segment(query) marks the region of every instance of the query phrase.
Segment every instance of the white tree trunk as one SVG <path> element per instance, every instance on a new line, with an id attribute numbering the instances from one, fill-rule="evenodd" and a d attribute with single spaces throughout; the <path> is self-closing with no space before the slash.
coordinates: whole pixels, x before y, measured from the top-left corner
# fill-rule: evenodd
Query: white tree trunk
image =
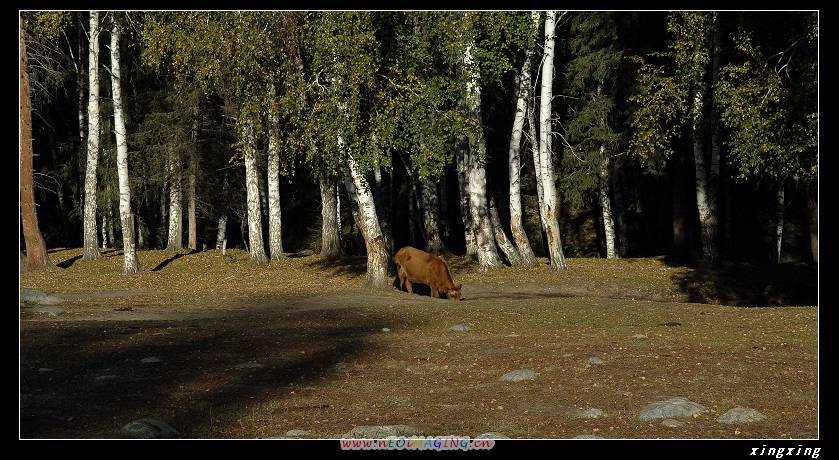
<path id="1" fill-rule="evenodd" d="M 270 105 L 268 131 L 268 158 L 267 171 L 268 193 L 269 243 L 269 253 L 272 260 L 277 260 L 284 257 L 283 253 L 280 196 L 279 179 L 280 175 L 279 130 L 279 118 L 276 106 L 276 87 L 272 81 L 269 86 Z"/>
<path id="2" fill-rule="evenodd" d="M 253 129 L 253 121 L 249 120 L 246 130 L 245 137 L 245 163 L 247 198 L 247 215 L 249 242 L 250 262 L 257 264 L 265 263 L 268 260 L 265 253 L 262 235 L 261 212 L 259 192 L 259 175 L 256 156 L 256 148 Z"/>
<path id="3" fill-rule="evenodd" d="M 545 23 L 545 55 L 542 70 L 542 78 L 540 112 L 539 155 L 539 178 L 542 184 L 543 196 L 543 202 L 541 210 L 551 261 L 551 268 L 555 270 L 567 268 L 561 242 L 558 218 L 558 210 L 552 159 L 552 142 L 551 111 L 555 36 L 556 16 L 556 11 L 548 11 Z"/>
<path id="4" fill-rule="evenodd" d="M 613 259 L 618 257 L 615 241 L 615 226 L 610 199 L 610 189 L 609 158 L 606 154 L 604 145 L 600 146 L 600 155 L 601 161 L 600 168 L 599 195 L 604 225 L 604 233 L 606 242 L 607 254 L 607 259 Z"/>
<path id="5" fill-rule="evenodd" d="M 97 247 L 96 222 L 97 192 L 97 170 L 99 151 L 100 122 L 99 117 L 99 76 L 98 72 L 99 56 L 99 39 L 100 31 L 98 11 L 91 11 L 89 33 L 90 37 L 89 50 L 89 66 L 88 75 L 89 79 L 88 120 L 88 139 L 86 172 L 85 177 L 84 216 L 83 220 L 84 234 L 84 253 L 83 260 L 94 260 L 102 257 Z"/>
<path id="6" fill-rule="evenodd" d="M 781 257 L 783 238 L 784 217 L 785 201 L 785 195 L 784 184 L 779 184 L 776 197 L 776 225 L 775 258 L 777 263 L 781 263 Z"/>
<path id="7" fill-rule="evenodd" d="M 459 136 L 457 140 L 456 149 L 456 157 L 459 192 L 459 200 L 461 215 L 464 227 L 464 232 L 467 256 L 477 256 L 477 246 L 475 236 L 473 229 L 472 220 L 469 203 L 470 198 L 468 176 L 469 162 L 468 139 L 464 136 Z"/>
<path id="8" fill-rule="evenodd" d="M 703 260 L 710 262 L 715 261 L 717 257 L 715 239 L 716 215 L 711 212 L 708 193 L 708 172 L 704 155 L 704 136 L 702 128 L 704 123 L 703 103 L 704 85 L 700 84 L 694 91 L 692 106 L 693 126 L 693 148 L 695 172 L 695 190 L 697 207 L 699 218 Z"/>
<path id="9" fill-rule="evenodd" d="M 336 198 L 338 195 L 336 185 L 326 177 L 321 174 L 319 182 L 322 206 L 321 214 L 322 220 L 321 247 L 320 255 L 327 259 L 334 259 L 340 257 L 342 253 L 340 243 L 338 219 L 340 215 Z"/>
<path id="10" fill-rule="evenodd" d="M 711 253 L 714 260 L 719 258 L 718 238 L 719 226 L 719 202 L 718 194 L 720 190 L 720 161 L 721 149 L 720 120 L 717 101 L 712 89 L 717 87 L 720 69 L 721 35 L 718 12 L 713 12 L 713 43 L 711 101 L 711 154 L 708 180 L 707 201 L 710 219 L 708 223 L 710 227 L 709 232 L 711 236 Z"/>
<path id="11" fill-rule="evenodd" d="M 531 247 L 522 223 L 522 217 L 520 177 L 521 166 L 520 153 L 522 133 L 527 111 L 531 80 L 530 76 L 534 51 L 533 46 L 528 46 L 525 61 L 517 78 L 517 88 L 516 111 L 514 119 L 509 150 L 509 178 L 510 200 L 510 218 L 511 234 L 519 253 L 522 263 L 526 265 L 536 265 L 536 259 Z M 539 12 L 532 12 L 538 22 Z"/>
<path id="12" fill-rule="evenodd" d="M 439 227 L 439 219 L 440 211 L 436 185 L 428 180 L 426 180 L 420 183 L 423 218 L 426 236 L 426 251 L 434 253 L 438 253 L 442 251 L 444 247 L 440 234 Z"/>
<path id="13" fill-rule="evenodd" d="M 811 252 L 814 263 L 818 264 L 818 193 L 817 184 L 813 185 L 808 185 L 807 198 L 807 202 L 809 221 L 810 242 Z"/>
<path id="14" fill-rule="evenodd" d="M 347 192 L 349 201 L 348 203 L 356 228 L 358 228 L 362 235 L 362 239 L 366 239 L 365 232 L 366 230 L 360 216 L 357 196 L 357 192 L 350 173 L 345 173 L 343 180 L 345 188 Z"/>
<path id="15" fill-rule="evenodd" d="M 365 287 L 385 288 L 389 286 L 387 272 L 388 256 L 383 235 L 381 231 L 374 201 L 368 182 L 360 172 L 351 152 L 347 152 L 350 173 L 355 188 L 359 211 L 359 217 L 362 226 L 367 252 L 367 279 L 365 283 Z M 344 146 L 343 139 L 339 136 L 339 145 Z"/>
<path id="16" fill-rule="evenodd" d="M 221 249 L 223 241 L 226 239 L 226 234 L 227 218 L 226 209 L 223 209 L 222 208 L 217 227 L 216 249 Z M 222 197 L 225 201 L 227 197 L 228 181 L 227 174 L 225 171 L 223 178 Z"/>
<path id="17" fill-rule="evenodd" d="M 128 275 L 137 273 L 139 269 L 135 248 L 133 215 L 131 211 L 131 196 L 128 172 L 128 151 L 126 130 L 124 121 L 121 88 L 120 57 L 120 32 L 116 20 L 114 20 L 111 37 L 111 70 L 112 92 L 114 112 L 114 127 L 116 139 L 117 155 L 117 166 L 119 186 L 119 208 L 124 254 L 124 273 Z"/>
<path id="18" fill-rule="evenodd" d="M 181 172 L 180 160 L 175 153 L 173 148 L 170 147 L 169 154 L 167 158 L 167 165 L 169 184 L 169 208 L 168 212 L 169 222 L 168 230 L 167 249 L 179 249 L 183 247 L 182 242 L 182 213 Z"/>
<path id="19" fill-rule="evenodd" d="M 469 116 L 476 128 L 469 136 L 469 160 L 468 164 L 469 202 L 473 231 L 476 241 L 479 270 L 484 271 L 503 266 L 497 251 L 490 218 L 486 193 L 486 147 L 483 132 L 481 109 L 481 92 L 477 64 L 474 60 L 472 53 L 473 44 L 469 44 L 464 51 L 463 66 L 467 76 L 466 106 Z"/>
<path id="20" fill-rule="evenodd" d="M 495 239 L 499 247 L 509 263 L 514 266 L 523 264 L 521 256 L 513 243 L 507 237 L 500 220 L 494 200 L 492 197 L 489 201 L 490 222 L 492 226 Z"/>
<path id="21" fill-rule="evenodd" d="M 197 227 L 196 204 L 196 178 L 198 155 L 198 113 L 199 109 L 198 105 L 197 94 L 193 111 L 192 138 L 191 139 L 194 151 L 192 153 L 187 174 L 188 174 L 188 247 L 193 250 L 197 250 Z"/>

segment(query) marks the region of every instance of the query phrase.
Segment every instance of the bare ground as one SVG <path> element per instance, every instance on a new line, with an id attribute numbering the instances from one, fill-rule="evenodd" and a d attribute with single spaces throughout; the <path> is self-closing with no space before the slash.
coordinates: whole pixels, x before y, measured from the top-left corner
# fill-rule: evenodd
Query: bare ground
<path id="1" fill-rule="evenodd" d="M 52 273 L 22 273 L 20 285 L 62 296 L 65 313 L 56 318 L 21 310 L 21 437 L 120 437 L 120 427 L 137 418 L 160 417 L 187 438 L 281 437 L 290 429 L 309 430 L 313 437 L 334 438 L 358 425 L 408 424 L 429 435 L 476 435 L 493 430 L 511 437 L 565 438 L 588 433 L 611 438 L 817 438 L 817 310 L 806 287 L 815 286 L 814 270 L 804 267 L 783 268 L 799 277 L 790 281 L 787 273 L 761 273 L 750 267 L 689 268 L 669 265 L 664 259 L 605 260 L 571 259 L 569 271 L 554 274 L 544 266 L 477 273 L 465 259 L 450 260 L 456 281 L 465 283 L 461 303 L 391 290 L 364 290 L 364 259 L 329 262 L 313 257 L 290 259 L 260 267 L 248 265 L 245 254 L 142 252 L 143 272 L 131 278 L 119 274 L 122 260 L 116 252 L 94 263 L 75 260 L 79 249 L 52 252 L 53 261 L 67 268 Z M 709 409 L 676 429 L 637 419 L 644 405 L 673 396 L 685 396 Z M 757 409 L 768 417 L 766 421 L 736 426 L 719 424 L 715 418 L 737 405 Z M 538 373 L 535 381 L 512 383 L 498 381 L 503 373 L 524 367 Z M 576 409 L 601 408 L 606 416 L 591 420 L 574 417 Z M 692 302 L 699 291 L 707 302 L 760 305 L 752 308 Z M 469 324 L 469 332 L 449 331 L 454 324 Z M 143 364 L 141 358 L 160 357 L 161 363 Z M 604 364 L 588 364 L 589 357 L 600 357 Z M 262 367 L 236 367 L 254 361 Z M 777 301 L 799 306 L 773 306 Z"/>

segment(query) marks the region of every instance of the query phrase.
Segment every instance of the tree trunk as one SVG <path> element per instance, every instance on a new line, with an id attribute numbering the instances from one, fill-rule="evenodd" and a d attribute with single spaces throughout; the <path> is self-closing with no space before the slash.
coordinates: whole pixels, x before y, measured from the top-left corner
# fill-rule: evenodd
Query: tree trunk
<path id="1" fill-rule="evenodd" d="M 188 247 L 193 250 L 197 250 L 197 233 L 196 200 L 196 170 L 195 158 L 193 158 L 188 169 Z"/>
<path id="2" fill-rule="evenodd" d="M 551 138 L 552 133 L 551 120 L 551 111 L 554 51 L 555 39 L 556 11 L 548 11 L 545 23 L 545 55 L 542 70 L 542 78 L 540 112 L 539 155 L 539 171 L 538 176 L 542 183 L 543 197 L 543 203 L 541 211 L 550 257 L 552 269 L 557 270 L 567 268 L 561 242 L 558 218 L 558 210 L 552 159 Z"/>
<path id="3" fill-rule="evenodd" d="M 423 219 L 426 237 L 426 251 L 434 253 L 440 253 L 444 248 L 439 229 L 439 221 L 440 211 L 436 185 L 429 180 L 425 180 L 420 183 L 422 202 Z"/>
<path id="4" fill-rule="evenodd" d="M 785 192 L 783 182 L 778 186 L 777 193 L 776 209 L 775 254 L 775 261 L 779 264 L 781 261 L 781 257 L 783 238 L 784 217 L 785 199 Z"/>
<path id="5" fill-rule="evenodd" d="M 276 105 L 276 87 L 272 81 L 269 86 L 270 105 L 268 131 L 268 162 L 267 166 L 269 231 L 269 253 L 272 260 L 278 260 L 284 258 L 282 240 L 281 214 L 279 181 L 280 173 L 279 132 L 279 118 Z"/>
<path id="6" fill-rule="evenodd" d="M 810 242 L 811 252 L 814 263 L 818 264 L 818 192 L 817 183 L 807 185 L 807 205 L 808 209 Z"/>
<path id="7" fill-rule="evenodd" d="M 368 182 L 360 172 L 351 152 L 347 152 L 349 167 L 358 202 L 359 216 L 363 230 L 367 252 L 367 279 L 365 283 L 365 287 L 386 288 L 390 285 L 387 273 L 389 256 L 385 246 L 384 238 L 381 231 L 374 201 Z M 339 143 L 343 148 L 343 141 L 339 136 Z"/>
<path id="8" fill-rule="evenodd" d="M 468 176 L 469 164 L 469 152 L 468 139 L 461 135 L 456 139 L 456 157 L 459 192 L 459 199 L 461 215 L 464 227 L 466 251 L 466 256 L 477 256 L 477 247 L 469 204 L 470 200 Z"/>
<path id="9" fill-rule="evenodd" d="M 720 69 L 721 36 L 719 12 L 712 13 L 713 19 L 712 77 L 712 85 L 709 91 L 711 104 L 711 155 L 708 179 L 707 200 L 710 219 L 711 249 L 713 260 L 719 259 L 718 231 L 719 211 L 720 170 L 721 142 L 720 128 L 721 124 L 717 101 L 714 92 L 718 82 Z"/>
<path id="10" fill-rule="evenodd" d="M 439 187 L 441 226 L 443 245 L 445 248 L 447 243 L 451 245 L 451 233 L 448 215 L 448 205 L 445 173 L 440 180 Z"/>
<path id="11" fill-rule="evenodd" d="M 613 259 L 618 257 L 615 242 L 615 225 L 610 200 L 610 189 L 609 158 L 605 152 L 605 146 L 601 144 L 600 151 L 601 162 L 600 169 L 599 194 L 604 226 L 604 233 L 606 242 L 607 254 L 607 259 Z"/>
<path id="12" fill-rule="evenodd" d="M 717 218 L 710 205 L 708 178 L 708 169 L 706 165 L 704 154 L 705 150 L 704 137 L 704 99 L 706 87 L 702 79 L 697 79 L 694 84 L 692 107 L 692 116 L 693 122 L 692 129 L 695 172 L 695 183 L 696 199 L 699 218 L 702 247 L 702 260 L 713 263 L 718 257 L 716 243 L 716 222 Z M 702 50 L 696 49 L 697 54 Z"/>
<path id="13" fill-rule="evenodd" d="M 245 165 L 247 192 L 247 214 L 249 241 L 250 262 L 257 264 L 265 263 L 268 260 L 265 253 L 262 237 L 261 210 L 259 192 L 259 174 L 257 166 L 256 152 L 256 148 L 253 129 L 253 121 L 249 120 L 246 130 L 245 137 Z"/>
<path id="14" fill-rule="evenodd" d="M 467 75 L 467 84 L 465 101 L 468 115 L 476 128 L 469 133 L 468 178 L 469 204 L 478 257 L 479 270 L 484 271 L 503 266 L 497 251 L 490 218 L 486 193 L 486 172 L 485 167 L 487 155 L 482 123 L 481 104 L 481 92 L 478 69 L 472 54 L 473 44 L 469 44 L 465 50 L 463 58 L 463 68 Z"/>
<path id="15" fill-rule="evenodd" d="M 319 180 L 322 206 L 321 214 L 322 220 L 321 247 L 320 255 L 327 259 L 334 259 L 339 258 L 342 254 L 340 242 L 338 218 L 339 212 L 337 201 L 337 188 L 335 183 L 325 175 L 321 175 Z"/>
<path id="16" fill-rule="evenodd" d="M 167 166 L 169 182 L 169 207 L 168 214 L 169 220 L 167 248 L 176 250 L 182 248 L 182 236 L 181 169 L 180 160 L 175 153 L 173 148 L 170 147 L 169 154 L 167 158 Z"/>
<path id="17" fill-rule="evenodd" d="M 124 254 L 124 272 L 127 276 L 139 272 L 138 260 L 135 251 L 134 228 L 134 222 L 131 207 L 131 196 L 128 171 L 128 156 L 127 135 L 123 115 L 123 104 L 121 90 L 120 55 L 120 32 L 117 21 L 114 19 L 111 37 L 111 75 L 114 116 L 114 129 L 116 138 L 117 156 L 117 166 L 119 186 L 119 208 Z"/>
<path id="18" fill-rule="evenodd" d="M 101 249 L 107 249 L 109 246 L 107 228 L 108 223 L 107 218 L 107 213 L 102 213 L 101 220 L 101 234 L 102 238 L 101 245 Z"/>
<path id="19" fill-rule="evenodd" d="M 141 219 L 139 213 L 135 217 L 136 228 L 137 240 L 137 249 L 145 249 L 145 243 L 143 235 L 143 223 Z"/>
<path id="20" fill-rule="evenodd" d="M 351 214 L 356 227 L 361 234 L 362 239 L 366 239 L 364 226 L 360 216 L 356 189 L 350 173 L 346 173 L 343 179 L 345 188 L 347 192 Z"/>
<path id="21" fill-rule="evenodd" d="M 91 10 L 89 32 L 90 36 L 89 53 L 89 64 L 88 137 L 87 159 L 85 181 L 84 214 L 83 222 L 84 232 L 84 253 L 83 260 L 94 260 L 101 257 L 97 244 L 96 228 L 97 170 L 99 150 L 99 136 L 100 132 L 99 117 L 99 77 L 98 73 L 99 53 L 99 13 Z"/>
<path id="22" fill-rule="evenodd" d="M 26 269 L 32 271 L 50 269 L 54 266 L 49 258 L 46 244 L 38 224 L 37 212 L 34 194 L 34 178 L 33 163 L 30 91 L 26 63 L 26 54 L 24 38 L 22 31 L 19 36 L 20 58 L 19 64 L 20 81 L 19 85 L 20 113 L 20 199 L 24 241 L 26 249 Z"/>
<path id="23" fill-rule="evenodd" d="M 677 158 L 674 166 L 674 170 L 672 178 L 673 183 L 673 254 L 678 258 L 685 258 L 689 253 L 687 241 L 687 206 L 685 196 L 683 189 L 683 183 L 685 172 L 684 170 L 687 165 L 683 164 L 681 160 Z"/>
<path id="24" fill-rule="evenodd" d="M 520 183 L 521 163 L 520 155 L 522 132 L 528 108 L 528 101 L 530 97 L 531 74 L 533 57 L 535 53 L 533 43 L 526 49 L 526 57 L 519 74 L 516 78 L 517 88 L 516 108 L 509 150 L 509 178 L 510 200 L 510 218 L 511 234 L 519 253 L 523 265 L 535 265 L 537 261 L 531 247 L 522 222 L 521 191 Z M 533 12 L 534 24 L 538 28 L 539 12 Z"/>
<path id="25" fill-rule="evenodd" d="M 111 198 L 113 195 L 111 189 L 110 182 L 106 189 L 107 202 L 106 211 L 106 219 L 108 236 L 110 244 L 109 247 L 116 247 L 116 243 L 114 223 L 114 219 L 113 208 Z"/>
<path id="26" fill-rule="evenodd" d="M 494 237 L 496 242 L 509 263 L 512 265 L 523 265 L 522 258 L 514 244 L 508 239 L 500 221 L 498 214 L 494 198 L 490 198 L 488 206 L 489 205 L 490 220 L 493 230 Z"/>
<path id="27" fill-rule="evenodd" d="M 226 232 L 227 218 L 226 209 L 222 209 L 219 219 L 217 228 L 216 249 L 221 249 L 222 243 L 226 238 Z M 226 201 L 227 197 L 228 181 L 227 174 L 225 171 L 223 178 L 222 199 Z"/>

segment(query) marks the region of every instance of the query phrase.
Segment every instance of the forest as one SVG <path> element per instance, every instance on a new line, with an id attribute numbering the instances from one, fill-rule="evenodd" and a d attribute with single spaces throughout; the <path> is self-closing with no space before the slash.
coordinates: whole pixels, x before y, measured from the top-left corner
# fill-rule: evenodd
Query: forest
<path id="1" fill-rule="evenodd" d="M 21 11 L 19 16 L 20 138 L 20 438 L 384 438 L 390 436 L 466 436 L 484 449 L 505 438 L 758 438 L 819 440 L 818 133 L 818 11 Z"/>
<path id="2" fill-rule="evenodd" d="M 404 245 L 476 256 L 481 268 L 535 263 L 535 257 L 549 256 L 551 268 L 566 268 L 565 257 L 645 257 L 665 254 L 693 261 L 817 262 L 818 39 L 817 13 L 639 12 L 240 12 L 22 12 L 21 17 L 21 229 L 30 270 L 50 265 L 44 247 L 84 247 L 84 260 L 99 258 L 99 248 L 124 247 L 126 274 L 138 271 L 134 252 L 139 249 L 244 247 L 255 264 L 307 249 L 328 257 L 367 254 L 369 282 L 382 286 L 391 254 Z"/>

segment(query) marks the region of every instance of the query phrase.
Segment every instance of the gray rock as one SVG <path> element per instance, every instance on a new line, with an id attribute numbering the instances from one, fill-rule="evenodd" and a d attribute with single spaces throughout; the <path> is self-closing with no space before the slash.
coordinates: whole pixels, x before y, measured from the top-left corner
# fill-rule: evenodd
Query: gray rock
<path id="1" fill-rule="evenodd" d="M 632 337 L 630 338 L 643 340 L 648 338 L 649 337 L 643 334 L 635 334 L 631 336 Z"/>
<path id="2" fill-rule="evenodd" d="M 285 437 L 311 438 L 313 434 L 309 431 L 305 430 L 292 429 L 294 430 L 290 430 L 285 433 Z"/>
<path id="3" fill-rule="evenodd" d="M 62 315 L 64 312 L 64 310 L 58 307 L 52 306 L 43 306 L 41 307 L 35 307 L 27 308 L 27 311 L 33 313 L 48 314 L 49 316 L 56 317 Z"/>
<path id="4" fill-rule="evenodd" d="M 510 439 L 509 437 L 500 433 L 494 432 L 486 432 L 488 433 L 483 433 L 477 436 L 475 439 Z"/>
<path id="5" fill-rule="evenodd" d="M 601 358 L 597 357 L 591 357 L 588 359 L 588 363 L 594 365 L 599 365 L 604 363 L 604 362 Z"/>
<path id="6" fill-rule="evenodd" d="M 578 410 L 575 415 L 579 418 L 583 418 L 592 419 L 601 417 L 605 414 L 601 409 L 595 408 L 591 408 L 583 410 Z"/>
<path id="7" fill-rule="evenodd" d="M 572 353 L 564 353 L 562 356 L 562 357 L 567 358 L 573 357 L 575 355 Z"/>
<path id="8" fill-rule="evenodd" d="M 419 431 L 414 427 L 407 425 L 384 425 L 380 426 L 359 426 L 355 427 L 348 433 L 341 436 L 345 438 L 358 438 L 383 439 L 392 436 L 407 436 L 418 435 Z"/>
<path id="9" fill-rule="evenodd" d="M 64 300 L 59 297 L 51 295 L 41 291 L 24 288 L 22 290 L 22 298 L 24 303 L 47 305 L 55 305 L 60 303 Z"/>
<path id="10" fill-rule="evenodd" d="M 390 332 L 390 329 L 386 327 L 384 327 L 383 329 L 382 327 L 382 332 Z"/>
<path id="11" fill-rule="evenodd" d="M 737 407 L 728 411 L 717 419 L 718 422 L 726 424 L 748 423 L 761 421 L 766 419 L 766 416 L 755 410 L 741 407 Z"/>
<path id="12" fill-rule="evenodd" d="M 640 421 L 647 421 L 651 420 L 675 417 L 689 417 L 695 414 L 705 411 L 705 407 L 686 398 L 682 397 L 675 397 L 669 399 L 653 403 L 648 405 L 641 410 L 639 417 Z"/>
<path id="13" fill-rule="evenodd" d="M 160 358 L 152 356 L 153 357 L 147 357 L 140 360 L 140 362 L 146 364 L 161 363 L 162 361 Z"/>
<path id="14" fill-rule="evenodd" d="M 571 439 L 605 439 L 605 438 L 595 435 L 585 434 L 587 435 L 580 435 L 576 436 L 573 438 Z"/>
<path id="15" fill-rule="evenodd" d="M 671 418 L 668 418 L 662 421 L 662 425 L 663 425 L 670 428 L 676 428 L 681 426 L 685 423 Z"/>
<path id="16" fill-rule="evenodd" d="M 502 376 L 499 380 L 504 381 L 513 382 L 517 382 L 527 380 L 536 380 L 536 374 L 533 370 L 527 369 L 520 369 L 518 370 L 510 371 Z"/>
<path id="17" fill-rule="evenodd" d="M 265 366 L 255 361 L 250 361 L 248 362 L 239 364 L 235 366 L 236 369 L 257 368 L 261 368 Z"/>
<path id="18" fill-rule="evenodd" d="M 457 324 L 459 325 L 455 325 L 448 329 L 451 331 L 458 332 L 466 332 L 472 329 L 468 325 L 464 324 Z"/>
<path id="19" fill-rule="evenodd" d="M 127 437 L 132 438 L 146 439 L 163 438 L 170 438 L 175 437 L 179 434 L 174 428 L 161 420 L 154 418 L 143 418 L 129 423 L 121 429 L 121 433 Z"/>

